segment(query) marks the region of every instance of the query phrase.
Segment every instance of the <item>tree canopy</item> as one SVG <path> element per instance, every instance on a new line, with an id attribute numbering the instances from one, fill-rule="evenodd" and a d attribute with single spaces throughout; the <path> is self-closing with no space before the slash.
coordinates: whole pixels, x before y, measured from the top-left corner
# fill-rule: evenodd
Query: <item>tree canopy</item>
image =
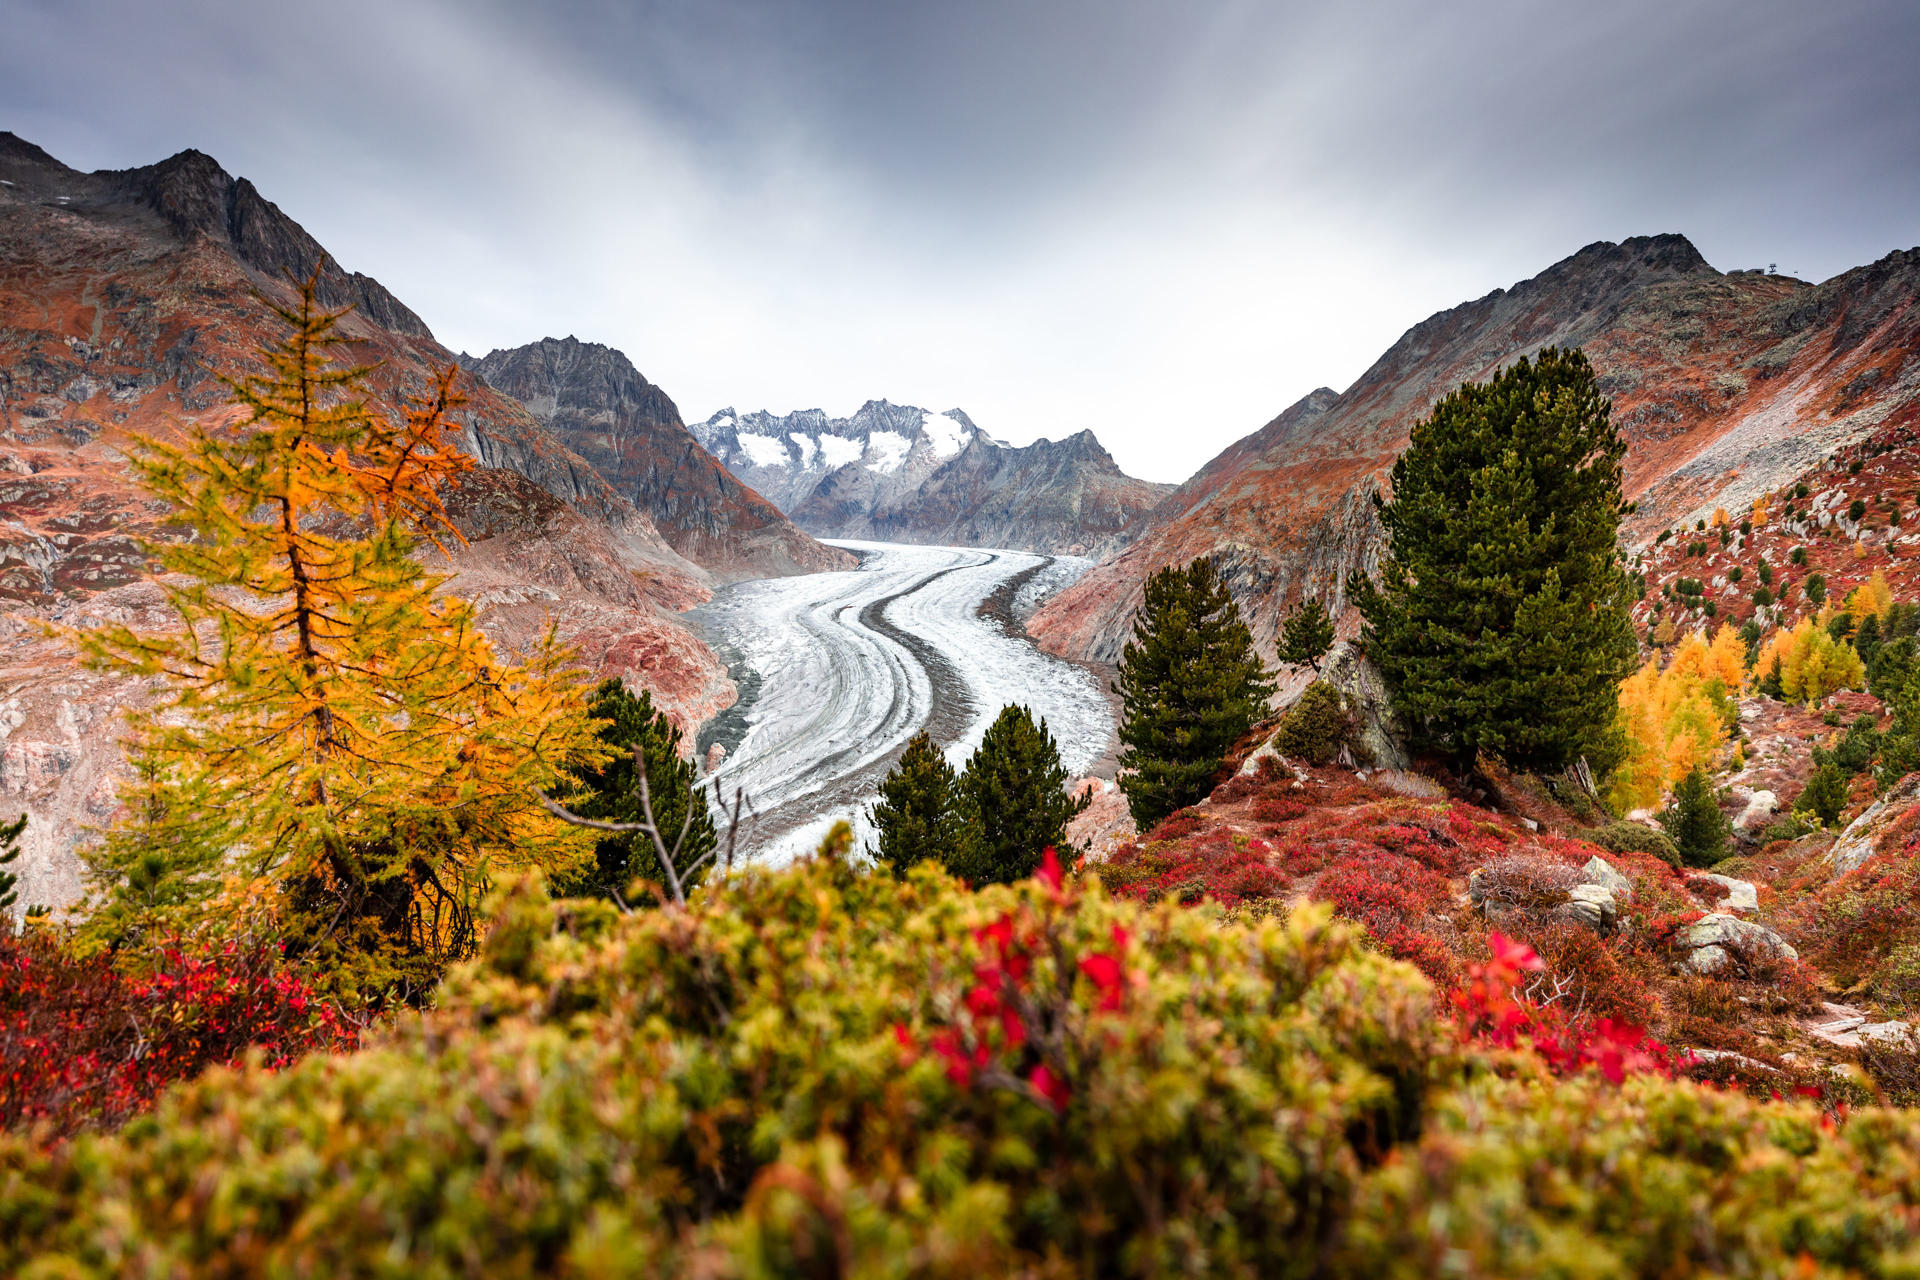
<path id="1" fill-rule="evenodd" d="M 1379 666 L 1419 744 L 1468 762 L 1484 750 L 1520 768 L 1555 772 L 1583 756 L 1604 773 L 1623 753 L 1615 725 L 1618 683 L 1632 668 L 1637 652 L 1628 611 L 1632 591 L 1615 543 L 1622 514 L 1621 463 L 1625 449 L 1587 359 L 1579 350 L 1547 348 L 1531 359 L 1522 358 L 1484 383 L 1464 383 L 1412 429 L 1409 446 L 1392 468 L 1392 497 L 1379 511 L 1389 541 L 1377 581 L 1356 574 L 1352 595 L 1365 618 L 1364 649 Z"/>

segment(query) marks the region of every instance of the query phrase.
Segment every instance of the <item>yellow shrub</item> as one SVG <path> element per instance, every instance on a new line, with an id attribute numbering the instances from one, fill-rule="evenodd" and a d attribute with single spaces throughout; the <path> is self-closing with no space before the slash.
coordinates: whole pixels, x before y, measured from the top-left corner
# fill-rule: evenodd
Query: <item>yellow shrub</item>
<path id="1" fill-rule="evenodd" d="M 1754 527 L 1758 527 L 1764 524 L 1767 518 L 1768 508 L 1767 499 L 1763 496 L 1754 501 L 1751 518 Z"/>
<path id="2" fill-rule="evenodd" d="M 1609 799 L 1618 811 L 1654 807 L 1669 787 L 1698 764 L 1708 764 L 1725 739 L 1734 710 L 1732 700 L 1744 684 L 1744 644 L 1730 626 L 1724 626 L 1710 644 L 1702 632 L 1694 632 L 1683 640 L 1663 672 L 1657 655 L 1623 683 L 1619 694 L 1619 717 L 1627 742 L 1627 757 L 1611 778 Z"/>
<path id="3" fill-rule="evenodd" d="M 1754 670 L 1764 678 L 1778 668 L 1782 699 L 1811 704 L 1840 689 L 1863 687 L 1865 674 L 1860 658 L 1851 645 L 1836 640 L 1812 618 L 1803 618 L 1791 631 L 1775 631 L 1761 647 Z"/>

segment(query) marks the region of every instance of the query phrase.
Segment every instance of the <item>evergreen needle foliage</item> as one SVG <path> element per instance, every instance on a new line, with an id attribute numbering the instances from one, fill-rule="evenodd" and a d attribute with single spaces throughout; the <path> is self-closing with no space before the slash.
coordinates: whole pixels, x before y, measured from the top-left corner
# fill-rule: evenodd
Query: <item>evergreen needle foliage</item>
<path id="1" fill-rule="evenodd" d="M 567 807 L 579 816 L 602 821 L 636 823 L 645 819 L 635 764 L 636 748 L 644 760 L 653 820 L 670 850 L 682 839 L 676 867 L 691 867 L 716 847 L 717 837 L 711 813 L 699 791 L 696 766 L 681 756 L 681 734 L 665 714 L 654 707 L 649 691 L 631 692 L 620 679 L 606 679 L 592 692 L 587 707 L 596 736 L 611 755 L 603 763 L 576 765 L 572 771 L 581 788 Z M 647 896 L 636 891 L 636 881 L 659 887 L 667 882 L 652 840 L 642 832 L 601 835 L 590 864 L 551 881 L 557 897 L 593 896 L 640 906 Z M 706 866 L 694 871 L 685 889 L 705 878 Z"/>
<path id="2" fill-rule="evenodd" d="M 1677 783 L 1671 804 L 1661 816 L 1661 821 L 1684 864 L 1693 867 L 1709 867 L 1727 857 L 1728 822 L 1721 811 L 1711 781 L 1702 767 L 1696 765 Z"/>
<path id="3" fill-rule="evenodd" d="M 1283 623 L 1278 656 L 1286 663 L 1309 666 L 1318 672 L 1320 659 L 1328 652 L 1335 638 L 1335 629 L 1325 607 L 1317 600 L 1309 599 L 1300 604 Z"/>
<path id="4" fill-rule="evenodd" d="M 880 799 L 871 812 L 878 835 L 874 858 L 902 879 L 914 865 L 929 860 L 941 865 L 962 843 L 965 831 L 960 815 L 956 774 L 925 732 L 915 735 L 880 787 Z"/>
<path id="5" fill-rule="evenodd" d="M 10 923 L 5 917 L 18 902 L 18 876 L 6 869 L 22 854 L 19 840 L 27 825 L 28 815 L 23 813 L 15 822 L 0 825 L 0 933 L 5 933 Z"/>
<path id="6" fill-rule="evenodd" d="M 1602 773 L 1623 754 L 1615 723 L 1617 685 L 1633 667 L 1637 652 L 1628 611 L 1632 588 L 1617 553 L 1616 532 L 1622 514 L 1621 463 L 1625 448 L 1583 353 L 1549 348 L 1532 360 L 1523 358 L 1484 384 L 1464 384 L 1412 430 L 1409 446 L 1392 469 L 1393 497 L 1380 511 L 1390 541 L 1377 584 L 1356 574 L 1352 595 L 1367 620 L 1365 651 L 1378 663 L 1420 746 L 1441 749 L 1465 763 L 1484 750 L 1520 768 L 1555 773 L 1583 756 Z"/>
<path id="7" fill-rule="evenodd" d="M 1127 771 L 1118 779 L 1137 826 L 1144 831 L 1177 809 L 1196 803 L 1210 792 L 1228 750 L 1266 714 L 1272 687 L 1236 604 L 1210 561 L 1199 558 L 1183 568 L 1167 567 L 1150 578 L 1113 687 L 1126 704 L 1119 737 L 1125 748 L 1119 762 Z"/>
<path id="8" fill-rule="evenodd" d="M 1028 707 L 1008 704 L 985 733 L 981 744 L 957 782 L 966 836 L 947 853 L 949 870 L 976 886 L 1013 883 L 1031 876 L 1039 865 L 1045 848 L 1054 847 L 1065 862 L 1073 859 L 1065 831 L 1067 824 L 1087 807 L 1088 797 L 1074 798 L 1067 793 L 1067 777 L 1044 719 L 1036 723 Z"/>
<path id="9" fill-rule="evenodd" d="M 129 717 L 137 780 L 128 818 L 88 860 L 99 911 L 88 927 L 93 941 L 113 946 L 128 928 L 173 931 L 244 916 L 349 997 L 416 998 L 477 941 L 476 911 L 495 871 L 517 867 L 561 868 L 581 858 L 584 836 L 547 815 L 533 797 L 567 764 L 597 757 L 570 673 L 551 635 L 526 667 L 498 659 L 466 601 L 444 596 L 413 554 L 424 539 L 455 537 L 438 490 L 472 465 L 447 439 L 457 370 L 449 368 L 396 419 L 368 405 L 370 368 L 345 360 L 340 317 L 316 305 L 316 273 L 278 313 L 288 332 L 261 352 L 267 371 L 226 383 L 244 418 L 228 426 L 191 428 L 183 445 L 138 436 L 128 450 L 136 480 L 173 509 L 167 521 L 186 536 L 148 545 L 180 629 L 151 636 L 113 625 L 73 636 L 91 667 L 158 680 L 156 704 Z"/>

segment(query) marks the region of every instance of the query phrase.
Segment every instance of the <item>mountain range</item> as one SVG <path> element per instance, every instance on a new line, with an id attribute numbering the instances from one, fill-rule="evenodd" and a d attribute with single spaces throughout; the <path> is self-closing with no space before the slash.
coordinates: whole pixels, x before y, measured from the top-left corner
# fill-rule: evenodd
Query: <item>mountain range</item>
<path id="1" fill-rule="evenodd" d="M 1920 249 L 1898 252 L 1817 285 L 1760 271 L 1716 271 L 1686 238 L 1671 234 L 1592 244 L 1530 279 L 1430 317 L 1410 329 L 1347 390 L 1317 389 L 1214 458 L 1144 519 L 1132 541 L 1042 608 L 1028 628 L 1049 651 L 1082 660 L 1115 659 L 1148 576 L 1165 566 L 1208 555 L 1219 565 L 1269 658 L 1285 611 L 1306 596 L 1343 612 L 1348 574 L 1376 566 L 1384 538 L 1374 503 L 1387 495 L 1390 469 L 1414 425 L 1451 389 L 1548 345 L 1580 346 L 1590 358 L 1627 444 L 1626 488 L 1638 505 L 1624 532 L 1631 548 L 1643 548 L 1660 528 L 1735 511 L 1876 431 L 1920 417 Z"/>
<path id="2" fill-rule="evenodd" d="M 1091 556 L 1100 556 L 1123 546 L 1142 518 L 1172 487 L 1125 476 L 1090 431 L 1015 447 L 986 434 L 960 408 L 939 412 L 872 399 L 848 418 L 833 418 L 815 408 L 781 416 L 724 409 L 690 430 L 727 469 L 786 512 L 800 527 L 818 536 L 932 544 L 974 545 Z"/>

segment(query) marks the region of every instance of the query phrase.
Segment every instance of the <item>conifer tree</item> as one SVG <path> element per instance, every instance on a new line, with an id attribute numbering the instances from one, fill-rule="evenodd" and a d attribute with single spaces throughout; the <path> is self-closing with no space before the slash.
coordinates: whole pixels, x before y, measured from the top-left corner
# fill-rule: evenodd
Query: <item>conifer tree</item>
<path id="1" fill-rule="evenodd" d="M 226 426 L 190 428 L 183 444 L 136 436 L 127 451 L 137 481 L 172 509 L 167 522 L 186 536 L 149 544 L 159 586 L 182 628 L 151 636 L 113 625 L 74 636 L 90 666 L 159 681 L 156 705 L 129 717 L 138 782 L 127 799 L 131 816 L 89 860 L 96 902 L 136 891 L 143 867 L 157 855 L 179 873 L 145 877 L 168 886 L 148 916 L 171 930 L 244 914 L 342 995 L 377 1000 L 420 997 L 447 963 L 475 946 L 478 905 L 496 873 L 522 867 L 558 869 L 584 856 L 584 835 L 548 816 L 535 798 L 564 765 L 596 757 L 569 670 L 551 636 L 524 667 L 497 658 L 466 601 L 441 596 L 414 554 L 424 540 L 457 537 L 440 502 L 439 487 L 472 465 L 447 439 L 457 369 L 448 368 L 395 419 L 367 404 L 369 368 L 346 360 L 338 312 L 317 306 L 315 273 L 290 305 L 273 307 L 288 333 L 264 349 L 265 373 L 225 381 L 242 419 Z M 126 912 L 101 911 L 93 939 L 111 946 Z"/>
<path id="2" fill-rule="evenodd" d="M 1615 544 L 1622 513 L 1621 462 L 1625 450 L 1587 360 L 1579 351 L 1549 348 L 1479 384 L 1465 384 L 1442 400 L 1414 431 L 1392 474 L 1393 498 L 1380 509 L 1389 543 L 1377 583 L 1355 574 L 1352 597 L 1367 620 L 1364 649 L 1379 666 L 1419 745 L 1445 751 L 1465 763 L 1484 750 L 1519 768 L 1555 773 L 1583 756 L 1602 773 L 1619 759 L 1623 747 L 1614 725 L 1618 683 L 1632 668 L 1637 654 L 1628 607 L 1632 592 Z"/>
<path id="3" fill-rule="evenodd" d="M 586 707 L 597 737 L 610 755 L 601 763 L 576 765 L 571 771 L 579 786 L 566 807 L 578 816 L 606 822 L 637 823 L 645 819 L 635 762 L 636 750 L 644 760 L 653 819 L 670 850 L 680 841 L 676 868 L 693 867 L 718 844 L 710 809 L 699 791 L 696 766 L 681 756 L 681 733 L 664 713 L 654 708 L 649 690 L 634 693 L 619 679 L 606 679 L 592 691 Z M 638 906 L 643 904 L 629 891 L 636 880 L 662 887 L 667 881 L 651 838 L 637 831 L 600 836 L 591 861 L 577 870 L 554 877 L 551 883 L 555 896 L 594 896 Z M 682 885 L 687 890 L 704 879 L 706 867 L 698 867 Z"/>
<path id="4" fill-rule="evenodd" d="M 1206 797 L 1230 747 L 1266 714 L 1272 686 L 1232 596 L 1209 560 L 1197 559 L 1187 566 L 1163 568 L 1149 579 L 1113 688 L 1123 699 L 1121 785 L 1137 826 L 1144 831 L 1169 813 Z"/>
<path id="5" fill-rule="evenodd" d="M 1328 652 L 1335 638 L 1334 626 L 1324 606 L 1317 600 L 1304 600 L 1288 617 L 1283 624 L 1278 655 L 1282 661 L 1296 665 L 1305 665 L 1318 672 L 1320 659 Z"/>
<path id="6" fill-rule="evenodd" d="M 1661 816 L 1661 821 L 1679 853 L 1684 864 L 1693 867 L 1709 867 L 1726 857 L 1729 825 L 1721 811 L 1710 780 L 1702 767 L 1695 765 L 1676 786 L 1670 806 Z"/>
<path id="7" fill-rule="evenodd" d="M 976 886 L 1017 881 L 1032 876 L 1046 847 L 1053 846 L 1064 863 L 1074 856 L 1065 835 L 1066 824 L 1086 808 L 1087 798 L 1073 799 L 1066 791 L 1067 777 L 1044 719 L 1036 723 L 1026 706 L 1007 705 L 989 728 L 958 781 L 965 838 L 947 858 L 948 869 Z"/>
<path id="8" fill-rule="evenodd" d="M 881 798 L 871 813 L 878 834 L 874 857 L 901 879 L 915 863 L 927 860 L 945 863 L 957 854 L 967 833 L 958 809 L 959 794 L 956 774 L 925 732 L 916 735 L 908 744 L 903 755 L 879 787 Z"/>
<path id="9" fill-rule="evenodd" d="M 18 903 L 18 877 L 6 868 L 18 859 L 22 851 L 19 840 L 27 825 L 28 817 L 24 812 L 16 821 L 0 825 L 0 932 L 6 931 L 11 926 L 7 916 Z"/>

